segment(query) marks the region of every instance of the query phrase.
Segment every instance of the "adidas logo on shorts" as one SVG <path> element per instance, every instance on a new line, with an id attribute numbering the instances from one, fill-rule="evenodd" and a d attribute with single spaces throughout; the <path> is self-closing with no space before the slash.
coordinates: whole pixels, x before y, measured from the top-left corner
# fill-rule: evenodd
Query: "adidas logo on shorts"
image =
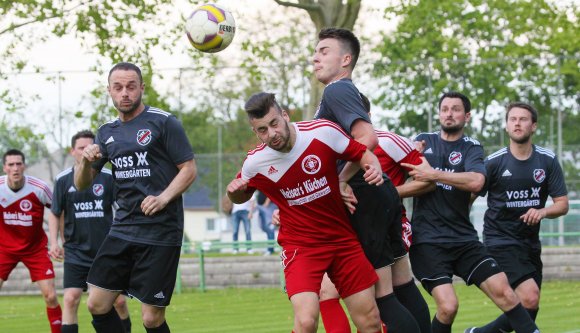
<path id="1" fill-rule="evenodd" d="M 49 275 L 53 274 L 52 270 L 50 269 L 48 269 L 45 274 L 45 275 Z"/>
<path id="2" fill-rule="evenodd" d="M 165 297 L 162 291 L 160 291 L 160 292 L 154 295 L 154 298 L 160 299 L 164 299 Z"/>

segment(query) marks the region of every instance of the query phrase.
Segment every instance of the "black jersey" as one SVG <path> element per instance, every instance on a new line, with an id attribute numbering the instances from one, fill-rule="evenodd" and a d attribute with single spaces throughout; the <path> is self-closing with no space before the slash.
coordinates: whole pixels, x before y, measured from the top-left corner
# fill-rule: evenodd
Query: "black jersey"
<path id="1" fill-rule="evenodd" d="M 125 123 L 117 119 L 101 126 L 98 131 L 96 141 L 100 147 L 103 158 L 92 165 L 98 171 L 107 161 L 111 162 L 115 187 L 114 194 L 116 212 L 110 235 L 137 243 L 168 246 L 180 246 L 182 242 L 184 213 L 183 212 L 183 201 L 181 196 L 171 202 L 161 211 L 152 216 L 145 216 L 140 207 L 143 200 L 149 195 L 158 195 L 164 191 L 179 172 L 178 165 L 193 159 L 194 155 L 181 123 L 172 115 L 159 109 L 147 106 L 144 111 L 135 118 Z"/>
<path id="2" fill-rule="evenodd" d="M 530 227 L 521 221 L 520 216 L 524 214 L 531 208 L 539 209 L 544 208 L 548 196 L 557 197 L 568 195 L 562 170 L 553 152 L 545 148 L 533 145 L 532 155 L 526 160 L 519 160 L 515 158 L 507 147 L 501 149 L 488 156 L 485 161 L 488 178 L 482 194 L 488 193 L 487 201 L 489 206 L 484 216 L 484 242 L 487 246 L 513 244 L 524 242 L 533 247 L 540 247 L 539 235 L 540 223 Z"/>
<path id="3" fill-rule="evenodd" d="M 371 121 L 362 101 L 359 91 L 350 79 L 341 79 L 328 84 L 325 88 L 317 111 L 314 117 L 316 119 L 325 119 L 333 122 L 337 124 L 350 136 L 352 124 L 357 120 L 361 119 L 371 124 Z M 339 172 L 344 167 L 345 161 L 339 161 Z"/>
<path id="4" fill-rule="evenodd" d="M 436 190 L 414 198 L 412 221 L 413 235 L 413 244 L 430 243 L 467 242 L 479 239 L 478 235 L 469 218 L 470 200 L 471 193 L 443 183 L 436 183 Z M 419 141 L 424 140 L 426 144 L 423 153 L 425 157 L 433 168 L 447 172 L 476 172 L 485 175 L 485 168 L 483 162 L 483 149 L 478 141 L 464 135 L 456 141 L 446 141 L 440 138 L 440 132 L 421 133 L 414 140 Z"/>
<path id="5" fill-rule="evenodd" d="M 90 267 L 105 237 L 108 233 L 113 219 L 112 207 L 113 181 L 110 169 L 103 168 L 97 175 L 90 187 L 82 191 L 78 191 L 74 185 L 74 168 L 70 167 L 56 176 L 53 194 L 53 201 L 51 210 L 57 217 L 64 213 L 64 237 L 65 259 L 67 263 Z"/>

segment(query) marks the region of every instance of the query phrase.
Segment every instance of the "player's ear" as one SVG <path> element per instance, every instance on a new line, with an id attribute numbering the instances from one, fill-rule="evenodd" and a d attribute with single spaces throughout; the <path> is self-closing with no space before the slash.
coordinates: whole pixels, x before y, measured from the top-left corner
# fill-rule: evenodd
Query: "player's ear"
<path id="1" fill-rule="evenodd" d="M 290 120 L 290 118 L 288 112 L 286 110 L 282 110 L 282 115 L 285 120 L 289 122 Z"/>
<path id="2" fill-rule="evenodd" d="M 352 59 L 352 55 L 348 53 L 346 53 L 343 57 L 343 67 L 347 67 L 350 66 Z"/>
<path id="3" fill-rule="evenodd" d="M 466 123 L 470 121 L 471 117 L 471 113 L 470 112 L 466 112 L 465 115 L 465 119 Z"/>

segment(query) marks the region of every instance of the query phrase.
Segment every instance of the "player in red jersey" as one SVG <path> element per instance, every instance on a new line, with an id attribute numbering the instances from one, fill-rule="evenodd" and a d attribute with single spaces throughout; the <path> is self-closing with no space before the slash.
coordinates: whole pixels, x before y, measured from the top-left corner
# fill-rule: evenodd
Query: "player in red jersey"
<path id="1" fill-rule="evenodd" d="M 286 289 L 294 310 L 294 332 L 316 332 L 319 312 L 318 294 L 325 271 L 335 283 L 359 332 L 381 332 L 378 308 L 374 299 L 374 285 L 378 278 L 371 264 L 366 258 L 349 219 L 341 195 L 341 190 L 352 175 L 346 170 L 338 175 L 336 168 L 337 159 L 355 161 L 365 170 L 364 179 L 370 184 L 380 185 L 383 181 L 380 166 L 375 156 L 363 145 L 350 138 L 335 124 L 326 120 L 290 123 L 287 113 L 279 107 L 273 94 L 259 93 L 251 97 L 246 104 L 245 108 L 254 131 L 263 144 L 248 153 L 240 174 L 227 186 L 227 194 L 234 203 L 249 201 L 256 189 L 260 190 L 279 207 L 281 218 L 285 221 L 279 230 L 278 243 L 284 248 L 281 255 L 286 281 Z"/>
<path id="2" fill-rule="evenodd" d="M 408 169 L 404 168 L 400 163 L 407 163 L 415 165 L 425 163 L 421 157 L 423 156 L 414 146 L 411 140 L 394 133 L 374 129 L 378 139 L 378 145 L 374 148 L 374 153 L 380 162 L 382 171 L 389 177 L 396 188 L 401 198 L 410 197 L 433 190 L 435 184 L 413 180 L 406 183 Z M 391 267 L 394 293 L 401 304 L 406 307 L 418 323 L 422 333 L 431 333 L 431 321 L 428 306 L 412 278 L 408 254 L 401 257 L 395 258 L 395 262 Z M 350 326 L 348 318 L 339 302 L 339 295 L 331 281 L 325 276 L 321 287 L 320 298 L 321 314 L 325 328 L 328 333 L 341 333 L 350 332 Z M 408 252 L 412 239 L 412 231 L 410 222 L 406 215 L 405 207 L 401 204 L 402 239 Z M 370 103 L 367 97 L 360 93 L 363 104 L 370 116 Z"/>
<path id="3" fill-rule="evenodd" d="M 19 262 L 23 262 L 30 272 L 31 280 L 39 286 L 47 306 L 47 313 L 52 333 L 61 333 L 61 309 L 57 298 L 54 280 L 54 269 L 48 254 L 46 234 L 43 229 L 43 223 L 44 207 L 50 207 L 52 199 L 52 192 L 46 183 L 39 179 L 24 174 L 26 166 L 24 154 L 20 150 L 10 149 L 3 156 L 3 170 L 6 175 L 0 177 L 0 236 L 0 288 L 8 278 L 11 272 Z"/>

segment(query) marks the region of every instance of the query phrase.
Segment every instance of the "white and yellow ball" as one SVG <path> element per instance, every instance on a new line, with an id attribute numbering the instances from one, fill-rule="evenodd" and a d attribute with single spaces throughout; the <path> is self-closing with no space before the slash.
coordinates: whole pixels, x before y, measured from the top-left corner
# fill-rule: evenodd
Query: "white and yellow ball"
<path id="1" fill-rule="evenodd" d="M 232 41 L 234 37 L 236 28 L 234 19 L 231 13 L 223 7 L 213 4 L 205 4 L 195 9 L 186 21 L 186 32 L 189 40 L 194 47 L 200 51 L 212 53 L 220 51 L 226 48 Z"/>

